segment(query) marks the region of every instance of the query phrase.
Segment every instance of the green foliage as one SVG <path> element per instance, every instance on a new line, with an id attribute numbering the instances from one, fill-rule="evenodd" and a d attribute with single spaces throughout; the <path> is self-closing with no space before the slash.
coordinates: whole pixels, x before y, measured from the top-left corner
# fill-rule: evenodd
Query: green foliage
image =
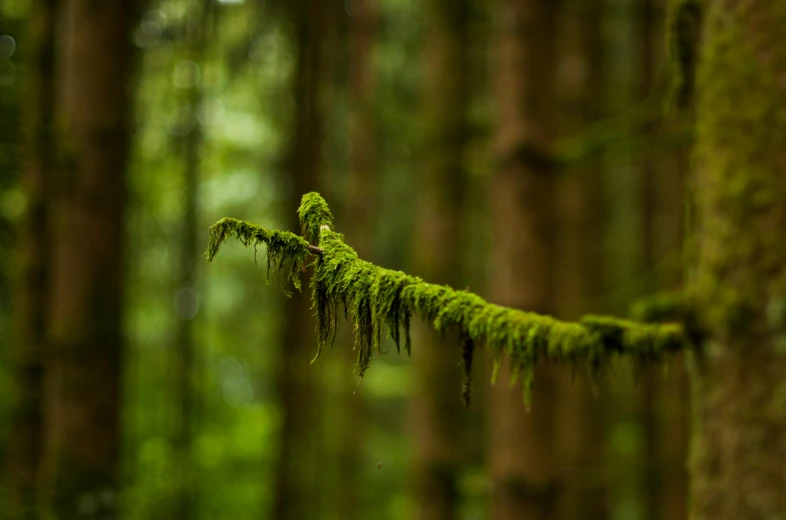
<path id="1" fill-rule="evenodd" d="M 311 282 L 313 305 L 317 317 L 318 355 L 327 343 L 332 346 L 340 320 L 339 307 L 343 304 L 345 317 L 353 323 L 355 333 L 356 369 L 361 378 L 370 365 L 373 355 L 382 353 L 383 332 L 386 328 L 398 351 L 402 343 L 409 354 L 411 343 L 409 331 L 411 316 L 416 313 L 435 330 L 441 332 L 451 329 L 458 331 L 462 343 L 461 358 L 464 371 L 463 398 L 469 400 L 472 361 L 475 345 L 484 345 L 490 352 L 497 367 L 504 354 L 510 360 L 514 380 L 522 377 L 525 390 L 525 401 L 529 401 L 533 384 L 533 368 L 541 360 L 587 366 L 593 374 L 615 356 L 624 356 L 638 363 L 654 362 L 687 347 L 682 327 L 678 324 L 644 324 L 612 317 L 588 315 L 575 322 L 564 322 L 551 317 L 493 304 L 470 292 L 428 283 L 419 278 L 376 266 L 360 259 L 355 251 L 345 243 L 343 235 L 330 229 L 332 217 L 325 201 L 315 192 L 304 196 L 299 212 L 306 236 L 318 239 L 321 252 L 317 257 Z M 221 243 L 233 232 L 246 244 L 265 242 L 278 265 L 301 264 L 309 247 L 304 240 L 287 233 L 271 231 L 233 219 L 223 219 L 212 227 L 208 256 L 211 260 Z M 288 271 L 290 277 L 297 277 L 297 270 Z"/>

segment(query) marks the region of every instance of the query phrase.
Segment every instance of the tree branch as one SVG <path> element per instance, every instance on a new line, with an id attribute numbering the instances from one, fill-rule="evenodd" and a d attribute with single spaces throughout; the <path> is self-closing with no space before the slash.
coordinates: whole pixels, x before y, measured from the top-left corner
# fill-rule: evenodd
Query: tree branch
<path id="1" fill-rule="evenodd" d="M 657 362 L 676 352 L 694 347 L 681 323 L 647 324 L 608 316 L 586 315 L 577 322 L 564 322 L 553 317 L 492 304 L 475 294 L 429 283 L 399 271 L 388 270 L 359 259 L 357 253 L 345 243 L 342 235 L 332 230 L 332 217 L 326 203 L 317 193 L 306 194 L 298 211 L 304 233 L 315 245 L 292 233 L 265 229 L 236 219 L 223 219 L 211 228 L 207 257 L 211 260 L 228 236 L 233 234 L 246 245 L 266 244 L 268 249 L 268 266 L 287 273 L 287 277 L 299 288 L 298 267 L 304 264 L 306 254 L 316 255 L 311 283 L 313 306 L 317 315 L 318 356 L 325 344 L 333 342 L 339 322 L 339 305 L 343 305 L 345 314 L 355 327 L 355 349 L 358 354 L 356 369 L 362 378 L 375 352 L 381 354 L 382 331 L 386 327 L 398 350 L 403 337 L 406 352 L 410 352 L 410 317 L 416 312 L 437 331 L 457 330 L 460 336 L 462 365 L 465 369 L 465 381 L 469 381 L 473 350 L 465 345 L 485 346 L 490 352 L 497 368 L 503 355 L 508 356 L 515 379 L 522 376 L 527 403 L 533 383 L 533 367 L 542 359 L 585 366 L 591 374 L 596 373 L 615 356 L 627 358 L 638 364 Z"/>

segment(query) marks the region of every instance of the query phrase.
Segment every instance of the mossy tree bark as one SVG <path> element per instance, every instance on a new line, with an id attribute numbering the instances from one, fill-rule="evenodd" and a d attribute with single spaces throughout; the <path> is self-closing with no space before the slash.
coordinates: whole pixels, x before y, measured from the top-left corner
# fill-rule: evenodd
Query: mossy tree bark
<path id="1" fill-rule="evenodd" d="M 417 224 L 415 240 L 414 271 L 426 278 L 455 287 L 461 283 L 461 256 L 454 253 L 462 248 L 468 221 L 465 217 L 466 181 L 464 150 L 467 133 L 466 115 L 471 77 L 468 67 L 467 6 L 465 0 L 430 0 L 424 4 L 428 30 L 424 49 L 423 62 L 426 75 L 422 117 L 426 135 L 424 168 L 419 182 Z M 421 326 L 418 341 L 422 346 L 415 354 L 414 362 L 417 370 L 418 398 L 413 400 L 413 417 L 415 421 L 416 448 L 414 484 L 419 518 L 448 520 L 456 517 L 459 494 L 457 488 L 461 462 L 461 436 L 454 431 L 466 416 L 457 392 L 461 385 L 461 371 L 457 368 L 455 352 L 451 345 L 457 340 L 448 333 L 443 338 Z"/>
<path id="2" fill-rule="evenodd" d="M 559 236 L 558 251 L 558 310 L 561 317 L 573 320 L 586 313 L 600 311 L 603 305 L 600 299 L 604 290 L 603 221 L 604 217 L 603 164 L 598 158 L 590 158 L 560 176 L 557 184 Z M 602 520 L 608 515 L 605 481 L 600 470 L 604 465 L 605 427 L 608 400 L 596 394 L 589 380 L 564 371 L 559 377 L 557 429 L 563 484 L 558 501 L 560 518 L 582 518 Z M 560 130 L 568 135 L 575 135 L 602 118 L 605 76 L 602 25 L 605 3 L 594 0 L 576 0 L 566 3 L 561 20 L 559 57 L 561 73 L 558 92 L 563 119 Z"/>
<path id="3" fill-rule="evenodd" d="M 783 240 L 786 206 L 786 53 L 782 34 L 786 23 L 786 1 L 754 0 L 742 3 L 725 0 L 706 1 L 697 82 L 696 192 L 697 244 L 696 274 L 693 284 L 707 336 L 704 355 L 694 366 L 693 387 L 695 427 L 691 454 L 692 518 L 698 520 L 781 519 L 786 511 L 786 472 L 782 471 L 786 453 L 786 247 Z"/>
<path id="4" fill-rule="evenodd" d="M 55 89 L 54 72 L 55 44 L 55 18 L 58 4 L 57 0 L 47 0 L 34 3 L 30 23 L 30 34 L 33 47 L 31 54 L 32 72 L 26 102 L 27 131 L 25 136 L 27 151 L 22 181 L 27 195 L 27 210 L 20 235 L 21 276 L 16 288 L 15 403 L 9 458 L 14 515 L 20 518 L 36 518 L 40 516 L 38 482 L 43 454 L 43 384 L 50 274 L 49 248 L 51 236 L 50 229 L 48 186 L 55 173 L 54 118 Z"/>
<path id="5" fill-rule="evenodd" d="M 550 314 L 554 312 L 554 197 L 553 179 L 546 162 L 538 159 L 547 153 L 551 130 L 554 61 L 553 35 L 555 2 L 544 0 L 497 0 L 495 6 L 494 95 L 497 105 L 497 128 L 495 142 L 496 169 L 492 182 L 492 263 L 494 270 L 490 286 L 491 299 L 500 304 Z M 531 413 L 527 414 L 522 401 L 522 392 L 509 389 L 509 363 L 503 360 L 498 382 L 491 391 L 489 460 L 492 483 L 492 517 L 499 520 L 518 518 L 541 519 L 551 518 L 555 497 L 554 394 L 553 381 L 547 365 L 536 368 L 537 391 Z"/>
<path id="6" fill-rule="evenodd" d="M 54 190 L 50 254 L 52 258 L 50 320 L 48 334 L 51 345 L 47 359 L 46 374 L 45 467 L 44 480 L 51 489 L 54 513 L 57 518 L 103 518 L 116 516 L 119 486 L 118 464 L 120 443 L 120 376 L 122 344 L 124 174 L 128 155 L 129 131 L 130 27 L 134 18 L 134 2 L 94 2 L 86 0 L 67 0 L 58 16 L 60 40 L 57 64 L 59 90 L 55 114 L 65 133 L 65 152 L 69 164 L 64 173 L 49 184 Z"/>
<path id="7" fill-rule="evenodd" d="M 313 365 L 308 364 L 314 354 L 315 336 L 311 322 L 304 324 L 303 319 L 312 315 L 309 289 L 305 288 L 302 292 L 295 292 L 284 304 L 282 350 L 276 384 L 282 415 L 282 425 L 279 433 L 280 447 L 276 470 L 276 486 L 273 517 L 283 519 L 299 519 L 317 516 L 320 507 L 316 472 L 319 442 L 319 402 L 318 379 Z M 295 97 L 293 122 L 293 135 L 287 160 L 288 194 L 286 207 L 290 210 L 298 205 L 300 193 L 321 188 L 323 167 L 322 152 L 324 129 L 324 110 L 320 97 L 325 71 L 323 42 L 326 38 L 329 5 L 318 0 L 305 0 L 286 5 L 286 13 L 292 23 L 297 56 L 293 93 Z M 295 214 L 291 212 L 290 229 L 300 229 L 300 223 Z"/>

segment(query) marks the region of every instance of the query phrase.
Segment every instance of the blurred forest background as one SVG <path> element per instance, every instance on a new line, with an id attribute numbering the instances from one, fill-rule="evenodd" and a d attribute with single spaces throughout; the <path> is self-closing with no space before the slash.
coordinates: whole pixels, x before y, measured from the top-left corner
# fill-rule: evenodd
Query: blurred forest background
<path id="1" fill-rule="evenodd" d="M 491 387 L 489 362 L 478 357 L 474 400 L 468 410 L 461 406 L 459 356 L 432 331 L 417 327 L 411 355 L 379 357 L 361 382 L 353 372 L 350 331 L 312 365 L 317 342 L 307 293 L 284 297 L 247 249 L 233 242 L 212 265 L 204 261 L 208 226 L 229 215 L 269 227 L 299 231 L 295 212 L 302 194 L 313 189 L 325 195 L 349 244 L 374 263 L 475 292 L 492 301 L 573 319 L 587 311 L 624 314 L 639 297 L 678 285 L 683 277 L 684 206 L 690 138 L 687 112 L 674 110 L 667 43 L 668 0 L 122 0 L 0 0 L 0 443 L 3 480 L 0 509 L 8 518 L 37 518 L 38 482 L 47 482 L 62 518 L 185 519 L 300 518 L 316 519 L 421 518 L 519 518 L 499 505 L 498 482 L 520 486 L 540 504 L 537 518 L 659 520 L 686 518 L 687 380 L 681 358 L 669 366 L 637 369 L 623 362 L 594 384 L 566 369 L 541 368 L 530 416 L 503 376 Z M 523 189 L 529 193 L 525 206 L 510 198 Z"/>

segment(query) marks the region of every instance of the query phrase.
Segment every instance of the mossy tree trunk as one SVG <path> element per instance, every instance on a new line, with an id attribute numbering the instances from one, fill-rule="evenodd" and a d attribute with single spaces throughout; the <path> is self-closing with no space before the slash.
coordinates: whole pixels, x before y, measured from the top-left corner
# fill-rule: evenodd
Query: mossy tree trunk
<path id="1" fill-rule="evenodd" d="M 16 302 L 15 382 L 16 396 L 9 459 L 14 514 L 21 518 L 36 518 L 40 515 L 38 482 L 43 454 L 43 384 L 50 274 L 49 247 L 51 238 L 48 193 L 48 186 L 55 173 L 54 118 L 55 86 L 54 77 L 56 0 L 34 2 L 30 23 L 30 37 L 34 48 L 31 57 L 32 69 L 26 102 L 26 122 L 28 129 L 25 136 L 27 148 L 22 183 L 27 193 L 27 210 L 20 235 L 21 274 L 16 290 Z"/>
<path id="2" fill-rule="evenodd" d="M 561 318 L 574 320 L 587 312 L 601 312 L 604 287 L 603 222 L 604 217 L 603 164 L 598 158 L 590 158 L 565 172 L 558 182 L 559 256 L 558 310 Z M 565 468 L 558 506 L 561 518 L 582 518 L 602 520 L 608 515 L 605 481 L 600 470 L 604 467 L 605 426 L 608 401 L 603 394 L 598 395 L 586 377 L 575 377 L 568 371 L 563 371 L 559 378 L 557 432 L 560 448 L 560 467 Z M 604 17 L 604 3 L 596 0 L 576 0 L 566 3 L 560 33 L 560 102 L 564 120 L 559 129 L 568 135 L 577 135 L 602 117 L 605 79 L 602 21 Z"/>
<path id="3" fill-rule="evenodd" d="M 430 0 L 424 4 L 427 29 L 423 60 L 426 76 L 422 115 L 426 136 L 424 150 L 424 168 L 419 182 L 417 222 L 415 241 L 415 271 L 425 278 L 456 287 L 461 283 L 461 255 L 456 254 L 466 237 L 465 205 L 467 177 L 464 164 L 464 147 L 467 136 L 466 115 L 471 74 L 468 68 L 467 6 L 464 0 Z M 456 517 L 459 494 L 457 488 L 461 462 L 461 436 L 456 434 L 456 428 L 466 416 L 458 392 L 461 386 L 461 372 L 456 365 L 455 351 L 450 345 L 456 341 L 448 332 L 444 338 L 420 327 L 418 343 L 423 346 L 416 351 L 414 360 L 417 372 L 417 398 L 413 400 L 416 439 L 415 476 L 414 480 L 419 518 L 448 520 Z"/>
<path id="4" fill-rule="evenodd" d="M 554 315 L 554 245 L 555 227 L 553 177 L 544 156 L 547 152 L 551 133 L 553 75 L 555 66 L 553 36 L 555 2 L 547 0 L 496 0 L 494 18 L 496 40 L 493 65 L 494 98 L 497 104 L 497 128 L 494 146 L 496 168 L 492 182 L 492 263 L 494 269 L 490 285 L 490 296 L 496 303 Z M 498 382 L 491 391 L 489 459 L 492 482 L 492 518 L 503 520 L 517 518 L 542 519 L 551 518 L 555 497 L 554 389 L 549 367 L 540 365 L 534 374 L 537 385 L 531 413 L 526 414 L 521 391 L 509 389 L 509 363 L 504 361 L 499 372 Z"/>
<path id="5" fill-rule="evenodd" d="M 315 366 L 309 363 L 314 354 L 315 339 L 309 290 L 305 286 L 302 292 L 296 292 L 285 302 L 282 329 L 282 348 L 276 385 L 282 416 L 282 424 L 279 432 L 280 446 L 276 470 L 276 484 L 273 517 L 285 520 L 316 517 L 320 508 L 317 468 L 319 455 L 319 401 L 318 378 Z M 297 60 L 295 71 L 293 94 L 295 96 L 292 135 L 287 161 L 287 210 L 297 207 L 301 193 L 321 189 L 323 164 L 322 155 L 325 111 L 320 98 L 325 76 L 325 66 L 323 58 L 323 43 L 326 38 L 329 5 L 317 0 L 303 0 L 285 6 L 292 23 Z M 288 220 L 290 229 L 297 230 L 301 227 L 296 213 L 290 212 Z"/>
<path id="6" fill-rule="evenodd" d="M 690 517 L 696 520 L 753 520 L 782 518 L 786 510 L 786 473 L 782 467 L 786 455 L 786 257 L 783 235 L 786 214 L 786 47 L 782 43 L 786 22 L 786 3 L 782 0 L 753 0 L 743 3 L 720 0 L 706 1 L 697 81 L 696 214 L 698 229 L 694 287 L 706 333 L 704 356 L 695 365 L 692 379 L 695 425 L 691 457 L 692 500 Z"/>
<path id="7" fill-rule="evenodd" d="M 52 241 L 47 253 L 52 257 L 50 322 L 48 330 L 49 348 L 46 371 L 45 482 L 51 489 L 54 513 L 57 518 L 114 518 L 119 497 L 120 385 L 122 347 L 123 251 L 125 173 L 129 143 L 130 29 L 134 16 L 133 2 L 94 2 L 86 0 L 67 0 L 56 19 L 60 25 L 57 66 L 59 87 L 56 116 L 63 129 L 68 168 L 49 184 L 55 190 L 51 233 Z"/>

